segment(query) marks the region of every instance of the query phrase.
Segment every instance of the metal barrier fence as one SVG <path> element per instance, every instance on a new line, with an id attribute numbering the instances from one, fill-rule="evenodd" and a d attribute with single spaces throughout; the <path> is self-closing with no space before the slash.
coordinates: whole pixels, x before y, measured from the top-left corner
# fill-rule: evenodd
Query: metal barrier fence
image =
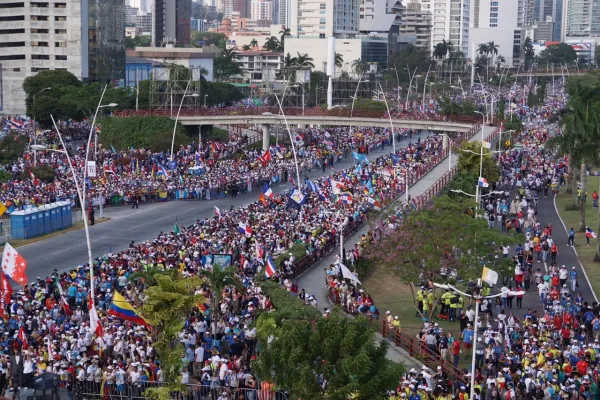
<path id="1" fill-rule="evenodd" d="M 175 391 L 171 393 L 171 398 L 175 400 L 288 400 L 288 394 L 282 391 L 270 389 L 256 389 L 214 385 L 203 385 L 200 383 L 184 385 L 188 388 L 184 391 Z M 164 383 L 150 381 L 130 383 L 118 384 L 114 381 L 109 383 L 101 383 L 86 381 L 75 381 L 73 388 L 73 398 L 76 400 L 106 399 L 125 400 L 143 400 L 147 398 L 145 391 L 150 388 L 160 388 Z"/>

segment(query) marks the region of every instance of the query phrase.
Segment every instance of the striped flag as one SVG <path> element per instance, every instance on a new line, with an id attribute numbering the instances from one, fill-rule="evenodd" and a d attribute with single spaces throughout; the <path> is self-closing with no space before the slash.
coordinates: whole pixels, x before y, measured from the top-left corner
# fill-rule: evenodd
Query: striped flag
<path id="1" fill-rule="evenodd" d="M 265 277 L 268 279 L 275 275 L 277 272 L 276 268 L 275 263 L 270 254 L 267 258 L 267 263 L 265 269 Z"/>

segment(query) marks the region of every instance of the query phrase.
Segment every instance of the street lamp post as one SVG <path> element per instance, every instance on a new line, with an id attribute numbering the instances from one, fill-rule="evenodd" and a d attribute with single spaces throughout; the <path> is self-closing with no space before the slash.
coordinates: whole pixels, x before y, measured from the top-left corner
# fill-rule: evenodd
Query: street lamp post
<path id="1" fill-rule="evenodd" d="M 452 167 L 451 158 L 452 152 L 451 154 L 452 140 L 447 134 L 443 133 L 441 133 L 441 135 L 447 138 L 448 142 L 448 147 L 449 151 L 448 156 L 448 161 L 449 171 L 451 171 Z"/>
<path id="2" fill-rule="evenodd" d="M 384 103 L 385 103 L 389 119 L 391 132 L 392 136 L 393 152 L 395 155 L 396 151 L 396 146 L 394 130 L 393 124 L 390 111 L 386 97 L 384 92 L 381 86 L 381 84 L 379 84 L 384 99 Z"/>
<path id="3" fill-rule="evenodd" d="M 394 62 L 394 67 L 392 68 L 390 68 L 390 70 L 394 70 L 396 75 L 397 81 L 397 110 L 398 114 L 400 112 L 399 108 L 400 104 L 400 92 L 401 90 L 399 78 L 398 71 L 396 66 Z"/>
<path id="4" fill-rule="evenodd" d="M 475 314 L 473 324 L 473 340 L 472 353 L 471 368 L 470 391 L 470 399 L 473 399 L 475 387 L 475 377 L 476 355 L 479 310 L 480 304 L 484 299 L 490 299 L 498 297 L 504 294 L 508 294 L 512 296 L 524 295 L 525 291 L 503 291 L 497 294 L 487 296 L 475 295 L 471 295 L 464 292 L 449 284 L 445 284 L 433 283 L 433 285 L 441 289 L 447 290 L 450 289 L 466 297 L 474 299 L 476 301 L 475 310 Z M 482 287 L 482 283 L 481 279 L 478 279 L 478 287 Z"/>
<path id="5" fill-rule="evenodd" d="M 485 119 L 485 115 L 479 111 L 475 111 L 475 113 L 481 114 L 482 118 L 481 138 L 480 153 L 480 165 L 477 185 L 476 186 L 476 199 L 475 197 L 476 205 L 476 211 L 479 207 L 479 180 L 482 176 L 483 158 L 483 147 L 484 135 Z"/>
<path id="6" fill-rule="evenodd" d="M 192 81 L 188 81 L 187 85 L 181 100 L 178 110 L 173 130 L 172 140 L 171 151 L 171 160 L 174 160 L 173 156 L 174 152 L 174 143 L 178 120 L 183 103 L 186 97 L 196 97 L 200 96 L 196 93 L 188 95 L 187 96 L 187 91 Z"/>
<path id="7" fill-rule="evenodd" d="M 425 104 L 425 99 L 427 83 L 428 76 L 430 72 L 431 64 L 430 64 L 426 75 L 425 76 L 424 86 L 423 90 L 422 105 L 423 107 Z"/>
<path id="8" fill-rule="evenodd" d="M 32 96 L 33 100 L 32 104 L 33 106 L 34 137 L 34 145 L 38 144 L 37 143 L 37 131 L 36 127 L 37 123 L 35 115 L 35 104 L 36 96 L 41 93 L 48 90 L 51 90 L 50 86 L 42 89 L 37 92 Z M 38 166 L 37 165 L 37 153 L 34 149 L 34 167 Z"/>
<path id="9" fill-rule="evenodd" d="M 207 100 L 208 94 L 205 94 L 204 97 L 204 101 L 203 104 L 205 109 L 207 106 Z"/>
<path id="10" fill-rule="evenodd" d="M 406 71 L 408 72 L 409 78 L 409 87 L 407 93 L 405 105 L 405 109 L 408 109 L 408 104 L 409 96 L 411 92 L 412 86 L 412 82 L 416 74 L 417 68 L 419 67 L 415 67 L 415 69 L 412 75 L 412 77 L 410 71 L 408 64 L 407 63 Z"/>

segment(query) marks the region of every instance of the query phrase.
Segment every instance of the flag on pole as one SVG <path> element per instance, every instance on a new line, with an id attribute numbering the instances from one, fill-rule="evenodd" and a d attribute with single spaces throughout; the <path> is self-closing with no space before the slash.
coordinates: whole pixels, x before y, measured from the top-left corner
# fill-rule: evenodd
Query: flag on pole
<path id="1" fill-rule="evenodd" d="M 32 179 L 34 186 L 38 186 L 39 185 L 39 181 L 36 176 L 35 176 L 33 172 L 30 172 L 30 178 Z"/>
<path id="2" fill-rule="evenodd" d="M 485 188 L 489 187 L 489 185 L 487 179 L 482 177 L 479 177 L 478 182 L 478 186 L 481 187 Z"/>
<path id="3" fill-rule="evenodd" d="M 269 185 L 270 184 L 265 184 L 259 196 L 259 200 L 263 202 L 265 202 L 267 198 L 272 200 L 274 198 L 274 194 L 272 190 Z"/>
<path id="4" fill-rule="evenodd" d="M 169 179 L 170 177 L 169 173 L 168 172 L 165 167 L 161 164 L 158 164 L 157 171 L 157 175 L 161 175 L 165 178 L 163 179 Z"/>
<path id="5" fill-rule="evenodd" d="M 247 226 L 245 223 L 239 222 L 238 227 L 238 232 L 244 234 L 248 237 L 252 236 L 252 231 L 251 227 Z"/>
<path id="6" fill-rule="evenodd" d="M 29 347 L 28 341 L 26 336 L 24 326 L 21 326 L 18 332 L 18 338 L 22 343 L 22 348 L 23 350 L 27 350 Z"/>
<path id="7" fill-rule="evenodd" d="M 88 307 L 90 319 L 90 331 L 96 334 L 97 337 L 103 337 L 103 332 L 102 327 L 99 321 L 100 321 L 95 306 L 94 299 L 93 299 L 90 291 L 88 295 Z"/>
<path id="8" fill-rule="evenodd" d="M 68 316 L 72 315 L 72 311 L 64 294 L 64 292 L 61 284 L 57 279 L 56 283 L 60 296 L 61 300 L 61 304 L 67 316 Z"/>
<path id="9" fill-rule="evenodd" d="M 25 272 L 27 267 L 27 261 L 8 243 L 6 243 L 4 249 L 2 261 L 2 270 L 4 274 L 5 274 L 18 283 L 25 286 L 28 282 L 28 278 Z"/>
<path id="10" fill-rule="evenodd" d="M 264 152 L 262 156 L 258 157 L 262 165 L 265 166 L 268 164 L 271 159 L 271 152 L 268 150 Z"/>
<path id="11" fill-rule="evenodd" d="M 175 234 L 179 234 L 180 232 L 180 230 L 177 223 L 176 224 L 175 222 L 173 231 Z"/>
<path id="12" fill-rule="evenodd" d="M 3 272 L 1 277 L 0 284 L 0 288 L 2 297 L 2 301 L 4 302 L 2 309 L 11 304 L 11 299 L 13 292 L 13 290 L 5 274 Z"/>
<path id="13" fill-rule="evenodd" d="M 498 273 L 491 269 L 486 267 L 483 268 L 482 280 L 486 282 L 491 285 L 495 285 L 497 282 L 499 277 Z"/>
<path id="14" fill-rule="evenodd" d="M 216 206 L 214 206 L 214 215 L 218 217 L 219 221 L 221 219 L 222 215 L 221 210 Z"/>
<path id="15" fill-rule="evenodd" d="M 270 254 L 267 258 L 267 263 L 265 269 L 265 277 L 268 279 L 275 275 L 277 272 L 274 260 L 272 258 Z"/>
<path id="16" fill-rule="evenodd" d="M 110 306 L 108 313 L 124 320 L 136 323 L 136 324 L 151 328 L 151 326 L 148 321 L 139 314 L 136 310 L 119 292 L 115 291 L 114 294 L 113 300 Z"/>
<path id="17" fill-rule="evenodd" d="M 256 252 L 256 256 L 260 263 L 263 264 L 264 264 L 264 262 L 265 252 L 263 247 L 262 244 L 261 245 L 257 239 L 255 242 Z"/>

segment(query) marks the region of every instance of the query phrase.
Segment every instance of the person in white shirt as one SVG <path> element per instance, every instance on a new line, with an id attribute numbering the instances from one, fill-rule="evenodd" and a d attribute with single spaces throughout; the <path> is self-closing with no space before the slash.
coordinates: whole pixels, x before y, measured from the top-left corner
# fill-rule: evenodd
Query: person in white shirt
<path id="1" fill-rule="evenodd" d="M 194 352 L 195 358 L 194 357 L 193 371 L 193 375 L 196 376 L 200 376 L 201 372 L 201 369 L 203 365 L 204 353 L 204 349 L 201 345 L 197 346 Z"/>

